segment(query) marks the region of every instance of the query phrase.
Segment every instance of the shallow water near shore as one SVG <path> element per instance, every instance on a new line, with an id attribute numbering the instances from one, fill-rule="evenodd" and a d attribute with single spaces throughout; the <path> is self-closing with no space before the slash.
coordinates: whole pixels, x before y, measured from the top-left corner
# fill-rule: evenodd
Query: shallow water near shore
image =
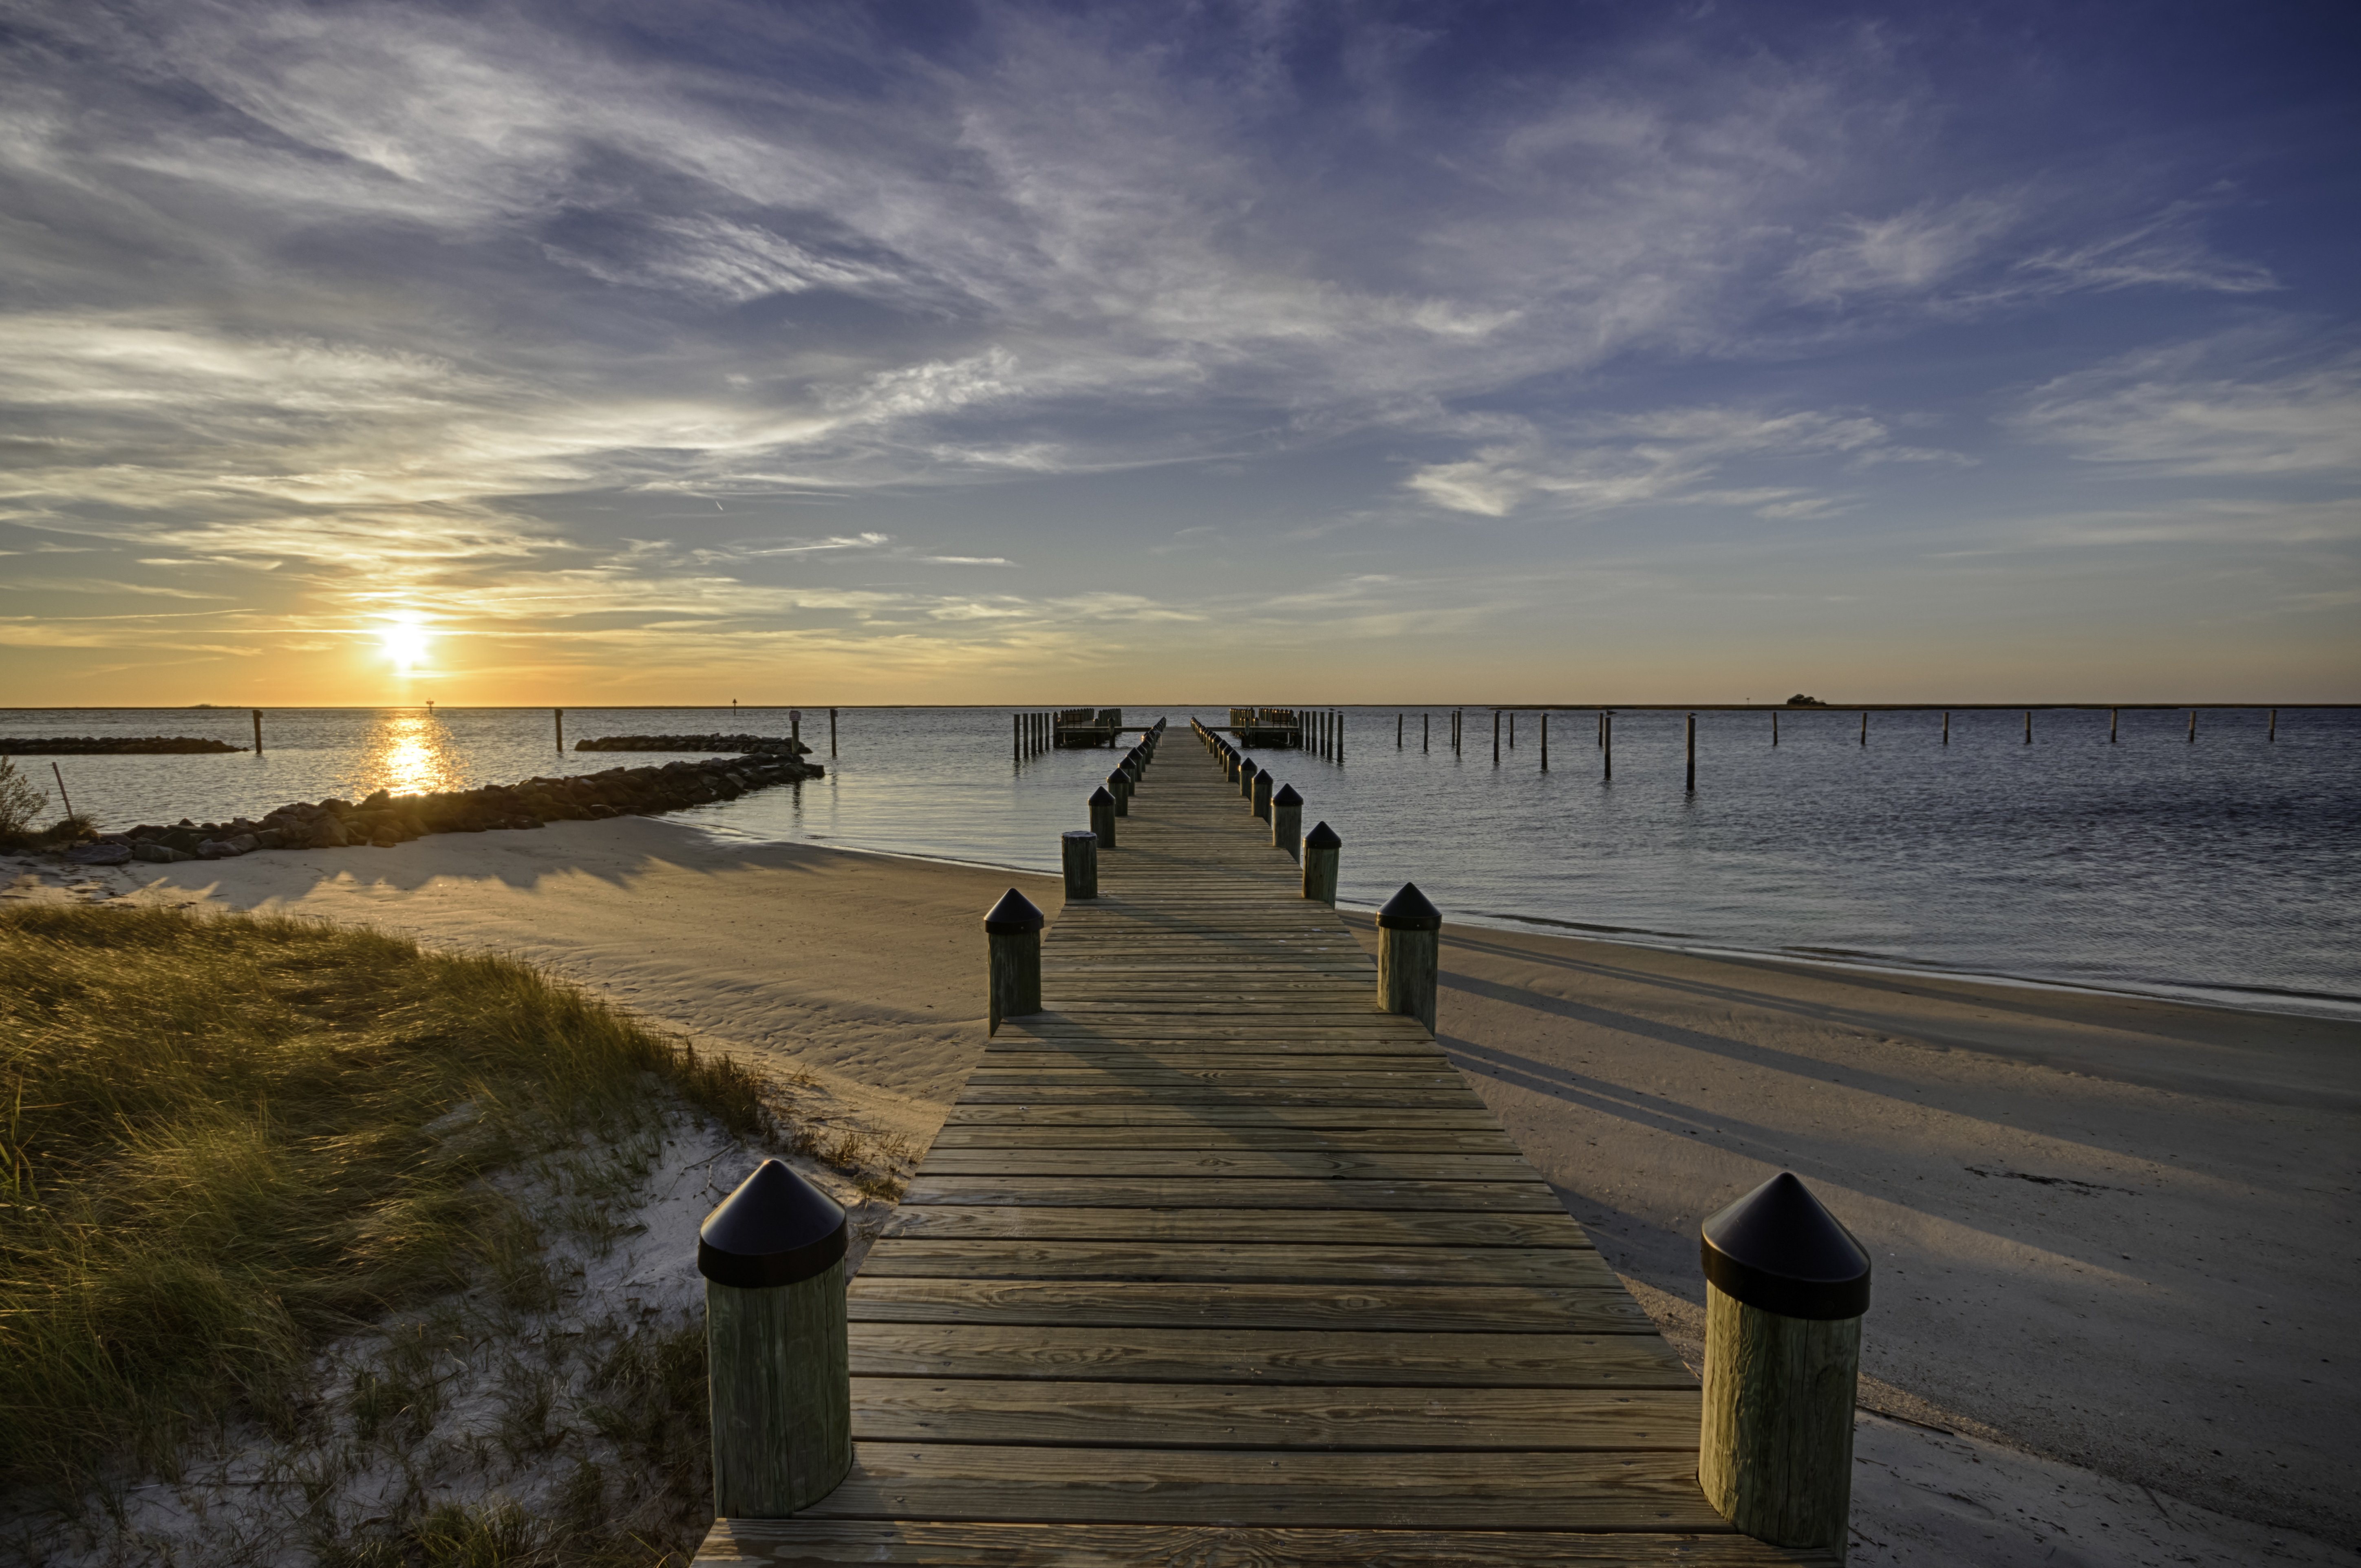
<path id="1" fill-rule="evenodd" d="M 2031 746 L 2017 713 L 1955 712 L 1946 747 L 1938 713 L 1874 713 L 1866 747 L 1852 710 L 1786 712 L 1775 749 L 1763 713 L 1699 714 L 1697 790 L 1685 791 L 1681 715 L 1628 712 L 1616 718 L 1613 782 L 1604 781 L 1591 709 L 1553 716 L 1548 772 L 1542 771 L 1537 715 L 1521 713 L 1494 767 L 1488 711 L 1469 710 L 1465 751 L 1452 754 L 1446 709 L 1347 708 L 1342 763 L 1303 751 L 1257 752 L 1345 838 L 1340 899 L 1370 906 L 1412 879 L 1450 916 L 1648 941 L 2012 976 L 2305 1012 L 2361 1015 L 2361 712 L 2282 708 L 2275 743 L 2261 710 L 2204 711 L 2192 745 L 2183 712 L 2127 711 L 2112 746 L 2104 710 L 2037 712 Z M 1010 713 L 995 708 L 840 709 L 833 760 L 826 710 L 807 710 L 802 732 L 829 777 L 676 815 L 727 837 L 810 842 L 1054 872 L 1059 832 L 1086 825 L 1084 800 L 1114 760 L 1104 750 L 1012 757 Z M 664 762 L 667 754 L 558 751 L 550 709 L 269 709 L 261 755 L 58 758 L 75 805 L 108 827 L 259 815 L 287 801 L 456 787 Z M 246 709 L 0 710 L 0 735 L 190 735 L 250 742 Z M 788 732 L 784 709 L 567 709 L 566 740 L 610 734 Z M 1130 722 L 1170 719 L 1166 766 L 1195 764 L 1188 718 L 1226 722 L 1225 709 L 1128 707 Z M 54 795 L 48 758 L 24 758 L 18 767 Z"/>

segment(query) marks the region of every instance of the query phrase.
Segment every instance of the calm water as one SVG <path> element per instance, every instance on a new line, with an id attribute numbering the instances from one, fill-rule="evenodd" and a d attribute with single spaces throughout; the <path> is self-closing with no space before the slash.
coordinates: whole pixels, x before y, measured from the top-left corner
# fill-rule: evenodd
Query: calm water
<path id="1" fill-rule="evenodd" d="M 1628 713 L 1617 719 L 1614 782 L 1602 783 L 1591 714 L 1558 715 L 1544 773 L 1532 714 L 1494 768 L 1488 718 L 1471 710 L 1465 754 L 1451 755 L 1443 710 L 1409 710 L 1403 749 L 1391 709 L 1348 709 L 1344 764 L 1292 751 L 1268 760 L 1344 838 L 1343 901 L 1371 905 L 1412 878 L 1454 918 L 1540 922 L 1648 940 L 1894 962 L 2334 1012 L 2361 1011 L 2361 713 L 2282 709 L 2277 743 L 2266 743 L 2261 712 L 2206 712 L 2191 746 L 2181 713 L 2125 713 L 2120 744 L 2107 744 L 2105 713 L 2038 713 L 2030 747 L 2015 714 L 1955 714 L 1948 749 L 1936 714 L 1875 714 L 1866 749 L 1852 712 L 1784 714 L 1776 750 L 1763 714 L 1701 714 L 1697 793 L 1684 793 L 1680 715 Z M 808 841 L 1054 872 L 1059 831 L 1085 825 L 1084 798 L 1113 759 L 1080 751 L 1012 761 L 1005 709 L 844 709 L 829 778 L 678 815 L 724 836 Z M 495 783 L 665 759 L 555 751 L 549 710 L 271 710 L 263 756 L 60 758 L 76 805 L 108 825 L 255 816 L 287 801 Z M 0 734 L 189 734 L 247 740 L 245 710 L 0 711 Z M 602 734 L 787 729 L 776 710 L 568 709 L 567 740 Z M 1226 721 L 1225 710 L 1127 707 L 1129 720 L 1151 719 Z M 827 715 L 807 710 L 804 736 L 828 762 Z M 1420 751 L 1420 712 L 1434 713 L 1434 750 Z M 1194 766 L 1184 732 L 1165 756 Z M 46 758 L 18 764 L 47 785 Z"/>

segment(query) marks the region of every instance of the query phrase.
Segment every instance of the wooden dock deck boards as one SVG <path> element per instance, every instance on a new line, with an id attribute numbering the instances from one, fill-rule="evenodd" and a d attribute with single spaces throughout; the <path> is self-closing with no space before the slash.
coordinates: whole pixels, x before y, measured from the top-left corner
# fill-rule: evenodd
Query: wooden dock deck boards
<path id="1" fill-rule="evenodd" d="M 1300 872 L 1190 736 L 1171 732 L 1100 865 L 1101 898 L 1068 904 L 1043 943 L 1044 1013 L 1004 1024 L 849 1294 L 856 1465 L 838 1491 L 793 1520 L 718 1520 L 697 1562 L 1112 1568 L 1117 1564 L 1701 1564 L 1834 1563 L 1833 1553 L 1784 1552 L 1730 1531 L 1697 1489 L 1697 1385 L 1420 1023 L 1376 1010 L 1374 966 L 1333 909 L 1301 897 Z"/>

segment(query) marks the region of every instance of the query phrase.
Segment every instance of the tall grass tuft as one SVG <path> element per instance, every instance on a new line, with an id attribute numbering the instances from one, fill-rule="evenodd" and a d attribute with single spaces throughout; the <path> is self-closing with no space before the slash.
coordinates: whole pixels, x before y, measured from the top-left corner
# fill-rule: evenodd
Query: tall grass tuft
<path id="1" fill-rule="evenodd" d="M 643 1126 L 653 1105 L 687 1100 L 742 1134 L 761 1130 L 765 1113 L 759 1082 L 730 1060 L 698 1056 L 511 959 L 430 954 L 389 935 L 298 920 L 82 905 L 24 905 L 0 912 L 0 1475 L 78 1493 L 113 1459 L 169 1473 L 191 1425 L 243 1411 L 282 1430 L 294 1421 L 307 1354 L 327 1338 L 439 1293 L 496 1277 L 533 1222 L 491 1179 L 520 1161 L 596 1133 Z"/>

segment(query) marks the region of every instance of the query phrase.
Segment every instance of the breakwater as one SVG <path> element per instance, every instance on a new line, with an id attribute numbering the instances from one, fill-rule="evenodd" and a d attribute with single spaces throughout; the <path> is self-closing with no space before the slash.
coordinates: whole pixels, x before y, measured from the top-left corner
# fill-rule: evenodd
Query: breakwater
<path id="1" fill-rule="evenodd" d="M 811 748 L 794 739 L 744 734 L 728 735 L 717 734 L 694 735 L 620 735 L 577 740 L 575 751 L 726 752 L 749 755 L 776 755 L 795 757 L 810 754 Z"/>
<path id="2" fill-rule="evenodd" d="M 338 798 L 281 806 L 257 821 L 241 817 L 226 823 L 143 824 L 119 833 L 107 833 L 70 857 L 86 864 L 225 859 L 265 850 L 324 850 L 359 846 L 389 848 L 429 834 L 541 828 L 552 820 L 596 820 L 627 814 L 652 815 L 736 798 L 757 790 L 823 775 L 822 768 L 784 756 L 708 762 L 679 761 L 565 778 L 535 777 L 518 784 L 401 795 L 380 789 L 356 804 Z"/>
<path id="3" fill-rule="evenodd" d="M 214 739 L 188 737 L 0 737 L 0 756 L 60 755 L 156 755 L 241 753 L 247 749 Z"/>

